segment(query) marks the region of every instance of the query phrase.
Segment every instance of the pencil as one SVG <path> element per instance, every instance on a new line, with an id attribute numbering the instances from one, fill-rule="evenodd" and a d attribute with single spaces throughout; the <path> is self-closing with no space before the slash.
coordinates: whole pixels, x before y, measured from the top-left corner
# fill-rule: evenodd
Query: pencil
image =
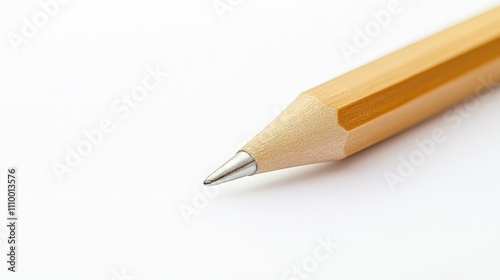
<path id="1" fill-rule="evenodd" d="M 231 158 L 204 181 L 204 185 L 214 185 L 251 175 L 297 166 L 343 159 L 399 132 L 431 116 L 481 89 L 478 81 L 478 77 L 485 77 L 484 81 L 493 84 L 500 80 L 500 6 L 383 57 L 363 66 L 302 93 L 274 120 Z"/>

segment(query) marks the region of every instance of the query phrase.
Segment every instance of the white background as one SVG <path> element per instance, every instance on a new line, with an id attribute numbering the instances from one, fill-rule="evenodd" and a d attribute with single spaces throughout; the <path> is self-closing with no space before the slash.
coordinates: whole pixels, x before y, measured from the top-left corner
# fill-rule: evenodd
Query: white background
<path id="1" fill-rule="evenodd" d="M 385 54 L 499 4 L 499 0 L 453 1 L 402 1 L 403 10 L 348 62 L 339 47 L 344 42 L 352 44 L 356 27 L 363 28 L 372 18 L 370 12 L 385 9 L 388 1 L 231 1 L 234 7 L 220 18 L 211 0 L 199 1 L 76 1 L 61 5 L 59 11 L 15 52 L 8 34 L 21 34 L 24 16 L 30 20 L 41 8 L 38 1 L 0 1 L 0 173 L 5 179 L 8 165 L 19 167 L 19 274 L 6 272 L 6 182 L 1 182 L 0 279 L 281 279 L 288 270 L 312 256 L 320 238 L 329 237 L 340 245 L 307 279 L 426 279 L 431 280 L 500 279 L 500 243 L 500 133 L 498 129 L 500 92 L 492 93 L 487 99 L 473 100 L 477 106 L 463 115 L 450 111 L 456 122 L 446 121 L 443 113 L 409 130 L 341 162 L 307 166 L 246 178 L 226 185 L 216 196 L 204 201 L 202 181 L 301 92 Z M 414 141 L 429 138 L 436 129 L 444 130 L 447 138 L 404 181 L 391 188 L 385 179 L 387 172 L 396 172 L 401 161 L 419 148 Z M 73 148 L 86 139 L 82 131 L 96 129 L 104 118 L 112 121 L 114 129 L 59 182 L 53 167 L 56 161 L 64 165 L 68 147 Z M 171 74 L 124 118 L 111 107 L 147 76 L 146 67 L 157 67 Z M 183 216 L 179 208 L 193 207 L 198 215 Z"/>

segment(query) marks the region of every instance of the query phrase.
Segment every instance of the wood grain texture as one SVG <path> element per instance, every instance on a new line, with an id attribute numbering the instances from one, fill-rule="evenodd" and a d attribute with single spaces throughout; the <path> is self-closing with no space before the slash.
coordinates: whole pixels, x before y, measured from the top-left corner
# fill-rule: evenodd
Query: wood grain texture
<path id="1" fill-rule="evenodd" d="M 496 82 L 500 81 L 500 6 L 492 10 L 404 48 L 318 86 L 303 93 L 266 128 L 241 149 L 252 155 L 257 162 L 259 173 L 301 165 L 340 159 L 359 151 L 397 133 Z"/>

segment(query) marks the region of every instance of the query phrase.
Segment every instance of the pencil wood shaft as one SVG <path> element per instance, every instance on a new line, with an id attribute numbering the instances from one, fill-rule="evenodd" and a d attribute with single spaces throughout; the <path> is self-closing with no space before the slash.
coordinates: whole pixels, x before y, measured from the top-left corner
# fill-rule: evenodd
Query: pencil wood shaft
<path id="1" fill-rule="evenodd" d="M 342 159 L 397 133 L 459 101 L 483 89 L 490 84 L 500 80 L 500 6 L 492 10 L 397 51 L 303 93 L 257 136 L 241 149 L 251 155 L 257 163 L 257 173 L 320 162 Z"/>

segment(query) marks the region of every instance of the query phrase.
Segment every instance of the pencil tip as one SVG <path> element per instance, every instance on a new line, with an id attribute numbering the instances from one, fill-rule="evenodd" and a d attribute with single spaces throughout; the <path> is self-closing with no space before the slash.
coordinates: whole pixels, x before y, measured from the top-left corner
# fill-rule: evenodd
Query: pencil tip
<path id="1" fill-rule="evenodd" d="M 212 186 L 244 177 L 252 175 L 256 172 L 257 168 L 257 164 L 253 157 L 244 151 L 240 151 L 228 161 L 218 169 L 214 172 L 204 181 L 204 185 L 208 186 Z"/>
<path id="2" fill-rule="evenodd" d="M 211 185 L 212 183 L 212 181 L 208 179 L 207 178 L 204 182 L 204 185 Z"/>

